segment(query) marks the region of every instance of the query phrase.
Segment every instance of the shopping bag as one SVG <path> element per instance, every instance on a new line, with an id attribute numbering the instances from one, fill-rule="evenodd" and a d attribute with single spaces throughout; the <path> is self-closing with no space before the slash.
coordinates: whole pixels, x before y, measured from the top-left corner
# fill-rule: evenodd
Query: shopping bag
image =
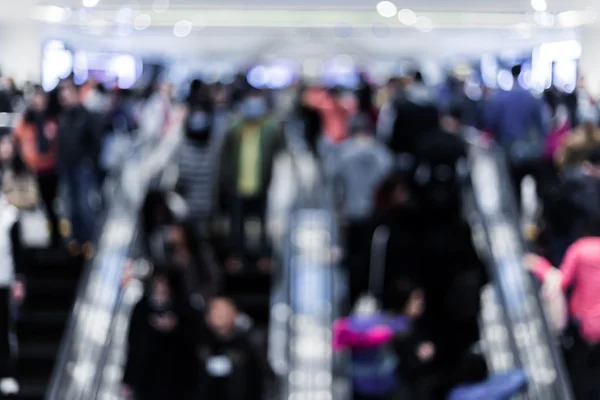
<path id="1" fill-rule="evenodd" d="M 566 298 L 561 286 L 561 275 L 560 271 L 556 269 L 552 269 L 546 274 L 541 290 L 544 309 L 548 323 L 555 333 L 561 333 L 566 327 L 568 320 L 568 308 Z"/>

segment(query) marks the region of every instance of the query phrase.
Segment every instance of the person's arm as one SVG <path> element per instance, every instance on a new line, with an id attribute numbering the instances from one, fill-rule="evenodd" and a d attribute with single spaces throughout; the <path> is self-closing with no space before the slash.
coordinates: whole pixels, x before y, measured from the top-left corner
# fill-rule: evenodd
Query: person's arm
<path id="1" fill-rule="evenodd" d="M 11 248 L 13 260 L 15 276 L 15 287 L 19 286 L 23 289 L 16 292 L 13 289 L 13 296 L 18 296 L 14 300 L 19 303 L 22 302 L 25 295 L 26 276 L 27 276 L 26 270 L 27 266 L 25 249 L 22 243 L 21 236 L 21 228 L 20 221 L 17 220 L 14 224 L 10 231 Z"/>
<path id="2" fill-rule="evenodd" d="M 559 270 L 561 277 L 561 286 L 564 291 L 569 288 L 573 282 L 579 265 L 579 258 L 581 250 L 579 241 L 571 245 L 568 249 Z M 529 255 L 526 262 L 531 269 L 532 273 L 542 281 L 544 281 L 547 273 L 554 268 L 550 262 L 545 258 L 533 255 Z"/>

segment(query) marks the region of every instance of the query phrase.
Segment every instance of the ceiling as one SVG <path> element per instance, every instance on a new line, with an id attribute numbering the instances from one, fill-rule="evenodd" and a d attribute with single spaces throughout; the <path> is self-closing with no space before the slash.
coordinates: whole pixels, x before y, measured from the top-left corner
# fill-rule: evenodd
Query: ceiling
<path id="1" fill-rule="evenodd" d="M 598 0 L 547 0 L 548 10 L 556 15 L 554 25 L 542 27 L 534 21 L 530 0 L 393 0 L 398 8 L 409 8 L 433 21 L 433 30 L 427 33 L 402 25 L 397 18 L 384 18 L 375 11 L 378 0 L 245 0 L 171 0 L 161 13 L 152 9 L 156 1 L 163 2 L 168 0 L 100 0 L 96 8 L 82 9 L 82 0 L 17 0 L 10 4 L 21 4 L 21 13 L 42 22 L 46 39 L 60 39 L 74 47 L 99 51 L 122 52 L 169 59 L 222 61 L 237 65 L 263 59 L 282 57 L 302 62 L 344 54 L 353 58 L 357 63 L 387 65 L 403 57 L 434 59 L 476 55 L 484 53 L 527 50 L 540 43 L 577 38 L 577 28 L 597 21 L 594 5 Z M 174 24 L 188 19 L 194 27 L 188 37 L 174 37 Z M 131 21 L 139 14 L 147 14 L 152 22 L 146 30 L 135 30 Z M 57 6 L 68 8 L 68 14 L 56 19 Z M 124 11 L 128 12 L 128 24 L 122 24 L 117 18 Z"/>
<path id="2" fill-rule="evenodd" d="M 305 8 L 316 9 L 374 9 L 378 0 L 254 0 L 250 1 L 244 0 L 169 0 L 170 6 L 200 9 L 209 7 L 228 8 L 249 8 L 256 7 L 260 8 L 271 7 L 282 9 Z M 403 0 L 395 2 L 401 8 L 408 8 L 417 11 L 465 11 L 488 12 L 523 12 L 532 11 L 529 1 L 523 0 Z M 596 0 L 547 0 L 548 10 L 554 12 L 576 9 L 584 9 L 588 7 L 594 7 L 598 4 Z M 157 0 L 100 0 L 98 6 L 105 7 L 118 7 L 135 5 L 150 6 Z M 39 0 L 38 4 L 48 4 L 69 7 L 81 7 L 81 0 Z"/>

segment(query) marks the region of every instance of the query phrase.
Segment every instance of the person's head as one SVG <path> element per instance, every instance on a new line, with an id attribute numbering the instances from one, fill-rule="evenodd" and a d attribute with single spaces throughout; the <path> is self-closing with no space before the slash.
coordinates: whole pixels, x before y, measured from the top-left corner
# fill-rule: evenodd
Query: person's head
<path id="1" fill-rule="evenodd" d="M 65 108 L 73 108 L 79 104 L 79 92 L 77 87 L 74 83 L 69 80 L 66 80 L 60 84 L 59 90 L 59 94 L 61 105 Z"/>
<path id="2" fill-rule="evenodd" d="M 149 283 L 149 295 L 153 303 L 159 307 L 163 307 L 167 305 L 172 301 L 173 291 L 172 282 L 166 269 L 158 267 L 151 277 Z"/>
<path id="3" fill-rule="evenodd" d="M 421 72 L 417 70 L 418 71 L 414 71 L 412 75 L 413 81 L 418 84 L 423 84 L 424 82 L 424 78 Z"/>
<path id="4" fill-rule="evenodd" d="M 600 180 L 600 146 L 596 146 L 588 156 L 586 160 L 583 164 L 584 172 L 589 176 Z"/>
<path id="5" fill-rule="evenodd" d="M 245 95 L 240 106 L 240 111 L 244 119 L 254 121 L 258 120 L 266 116 L 269 110 L 268 107 L 268 103 L 264 93 L 261 91 L 256 89 L 252 89 Z"/>
<path id="6" fill-rule="evenodd" d="M 235 333 L 235 322 L 239 313 L 237 308 L 231 300 L 225 297 L 216 297 L 209 302 L 206 316 L 207 322 L 211 330 L 221 337 L 230 337 L 234 331 Z"/>
<path id="7" fill-rule="evenodd" d="M 42 112 L 46 110 L 47 104 L 47 96 L 45 92 L 41 86 L 36 86 L 32 94 L 30 102 L 30 106 L 32 110 L 38 112 Z"/>
<path id="8" fill-rule="evenodd" d="M 521 64 L 517 64 L 511 68 L 511 74 L 514 79 L 518 79 L 518 78 L 521 74 L 522 70 L 522 66 Z"/>
<path id="9" fill-rule="evenodd" d="M 425 312 L 425 296 L 423 290 L 414 282 L 408 279 L 399 279 L 396 283 L 395 291 L 394 308 L 396 313 L 412 318 L 418 318 Z"/>

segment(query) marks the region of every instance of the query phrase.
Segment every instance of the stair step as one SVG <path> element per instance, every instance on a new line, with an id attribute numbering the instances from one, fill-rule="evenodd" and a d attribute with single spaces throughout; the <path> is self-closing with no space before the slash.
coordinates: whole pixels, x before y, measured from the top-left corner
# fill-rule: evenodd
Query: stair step
<path id="1" fill-rule="evenodd" d="M 41 279 L 30 281 L 27 288 L 26 308 L 38 311 L 58 311 L 72 308 L 75 294 L 77 289 L 76 282 L 68 280 L 52 278 Z"/>
<path id="2" fill-rule="evenodd" d="M 19 395 L 17 398 L 21 400 L 42 400 L 45 398 L 46 392 L 48 385 L 47 379 L 20 379 L 19 382 L 20 390 Z"/>
<path id="3" fill-rule="evenodd" d="M 251 317 L 256 325 L 261 325 L 268 324 L 270 308 L 270 299 L 269 295 L 243 295 L 231 294 L 232 299 L 240 309 L 242 311 Z"/>
<path id="4" fill-rule="evenodd" d="M 26 376 L 29 378 L 47 379 L 52 373 L 59 348 L 59 343 L 53 342 L 40 343 L 30 342 L 31 343 L 20 343 L 17 364 L 17 376 Z"/>
<path id="5" fill-rule="evenodd" d="M 35 312 L 25 312 L 17 323 L 17 334 L 20 341 L 39 340 L 39 339 L 60 341 L 70 315 L 70 311 Z"/>

